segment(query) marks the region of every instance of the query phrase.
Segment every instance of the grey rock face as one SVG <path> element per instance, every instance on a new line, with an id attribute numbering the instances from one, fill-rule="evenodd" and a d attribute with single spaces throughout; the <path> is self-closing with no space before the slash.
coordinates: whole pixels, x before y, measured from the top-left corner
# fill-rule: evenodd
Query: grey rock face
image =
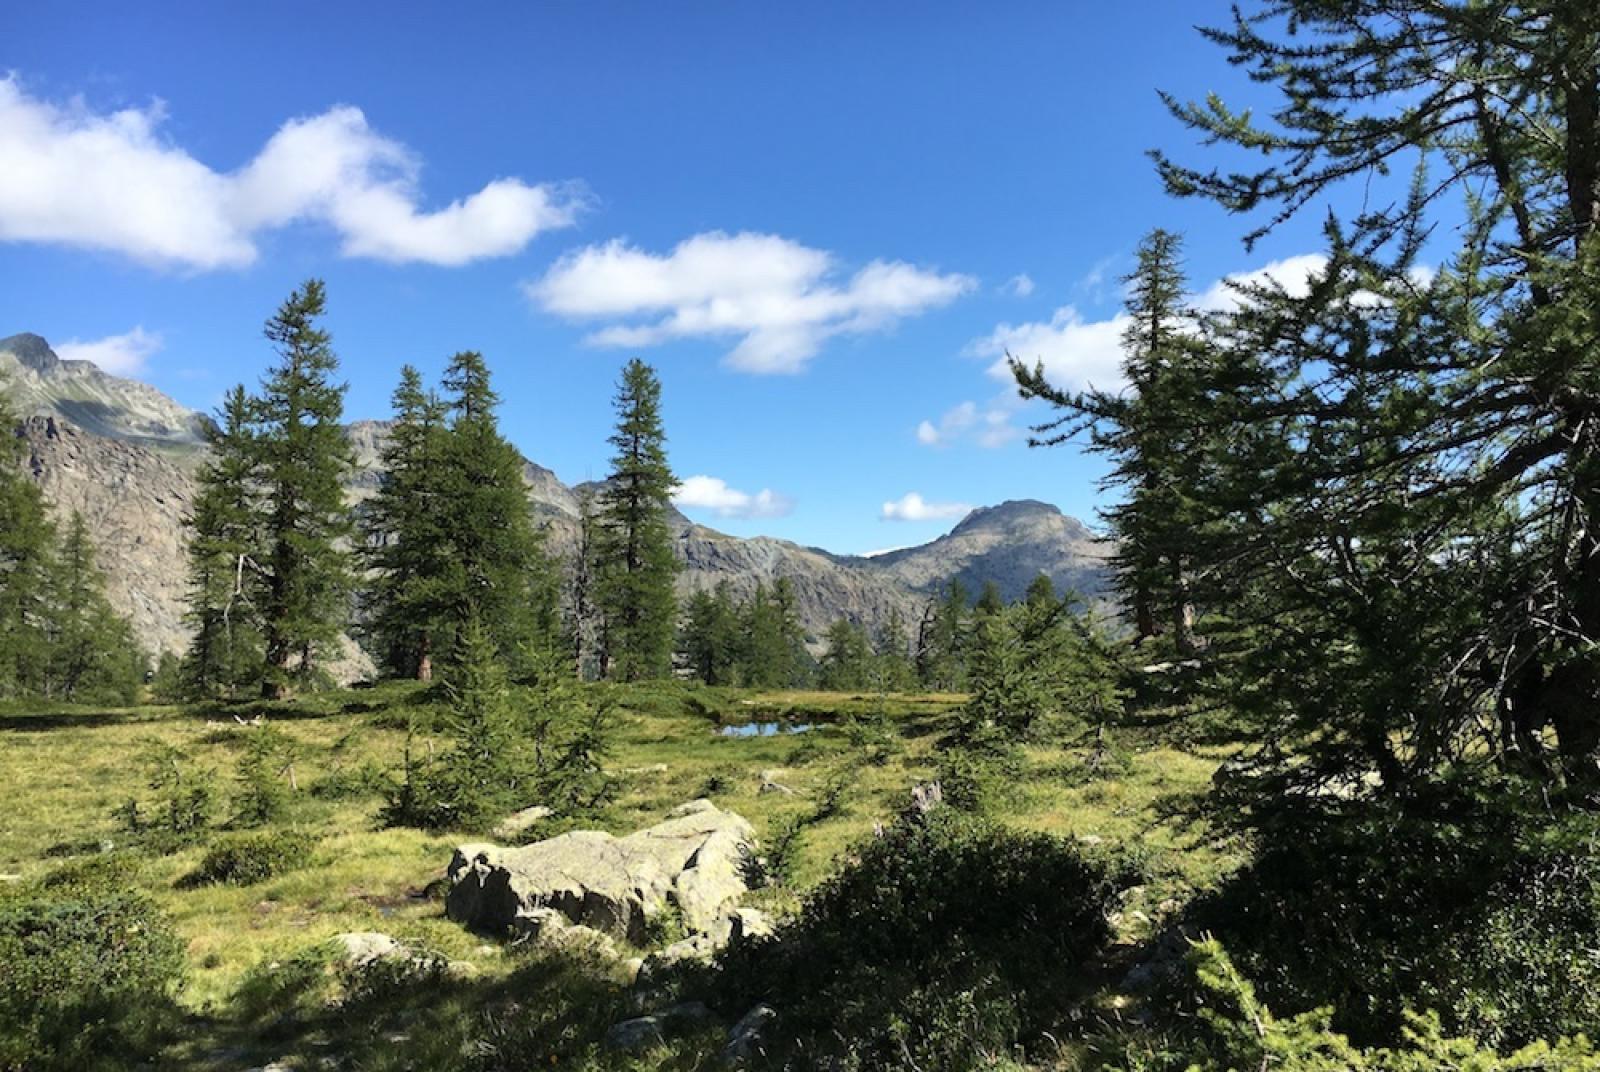
<path id="1" fill-rule="evenodd" d="M 651 920 L 671 903 L 677 906 L 689 930 L 709 931 L 746 890 L 740 869 L 743 856 L 755 847 L 755 831 L 743 817 L 717 809 L 707 801 L 697 801 L 671 812 L 665 821 L 622 838 L 595 831 L 577 831 L 515 849 L 472 843 L 458 847 L 447 872 L 453 885 L 447 899 L 447 915 L 479 930 L 504 931 L 544 910 L 558 911 L 567 921 L 642 945 Z"/>

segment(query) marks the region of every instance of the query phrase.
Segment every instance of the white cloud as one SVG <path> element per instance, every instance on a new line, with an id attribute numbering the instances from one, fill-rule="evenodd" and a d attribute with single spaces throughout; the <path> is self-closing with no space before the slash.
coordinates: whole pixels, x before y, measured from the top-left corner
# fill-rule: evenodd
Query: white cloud
<path id="1" fill-rule="evenodd" d="M 118 253 L 151 264 L 201 270 L 245 266 L 257 260 L 260 233 L 300 221 L 332 226 L 346 255 L 387 261 L 456 265 L 519 251 L 541 231 L 572 224 L 582 200 L 568 188 L 499 177 L 471 195 L 432 212 L 420 209 L 419 161 L 408 148 L 372 130 L 361 110 L 347 105 L 285 123 L 253 160 L 235 172 L 217 172 L 165 138 L 160 129 L 166 116 L 161 104 L 98 115 L 78 100 L 63 106 L 29 96 L 14 75 L 0 82 L 0 241 L 57 243 Z"/>
<path id="2" fill-rule="evenodd" d="M 917 440 L 924 445 L 940 447 L 949 445 L 964 438 L 970 438 L 983 448 L 997 448 L 1016 439 L 1021 433 L 1012 423 L 1012 417 L 1016 409 L 1015 393 L 1006 393 L 983 407 L 972 401 L 965 401 L 945 412 L 937 422 L 923 420 L 916 429 Z"/>
<path id="3" fill-rule="evenodd" d="M 861 552 L 859 557 L 868 558 L 872 558 L 902 550 L 915 545 L 899 545 L 897 546 L 877 549 Z"/>
<path id="4" fill-rule="evenodd" d="M 1242 291 L 1270 283 L 1278 284 L 1292 297 L 1303 297 L 1309 294 L 1312 279 L 1325 273 L 1328 262 L 1326 256 L 1319 254 L 1305 254 L 1274 261 L 1259 269 L 1229 276 L 1217 282 L 1192 299 L 1196 309 L 1209 312 L 1226 311 L 1238 308 L 1247 296 Z"/>
<path id="5" fill-rule="evenodd" d="M 1035 283 L 1027 273 L 1021 273 L 1009 279 L 1002 288 L 1004 292 L 1016 297 L 1028 297 L 1037 289 Z"/>
<path id="6" fill-rule="evenodd" d="M 946 304 L 976 287 L 976 281 L 966 275 L 938 273 L 901 262 L 873 261 L 843 281 L 834 256 L 773 234 L 707 232 L 685 240 L 665 255 L 652 254 L 616 240 L 566 254 L 541 279 L 526 286 L 527 295 L 543 309 L 572 319 L 613 321 L 590 334 L 586 341 L 601 347 L 642 347 L 687 338 L 737 338 L 725 361 L 734 368 L 755 373 L 797 373 L 834 336 L 887 330 L 900 320 Z"/>
<path id="7" fill-rule="evenodd" d="M 928 503 L 918 492 L 909 492 L 900 499 L 882 503 L 880 520 L 913 521 L 946 520 L 965 516 L 973 508 L 969 505 L 960 503 Z"/>
<path id="8" fill-rule="evenodd" d="M 72 339 L 53 347 L 58 356 L 64 360 L 81 360 L 90 361 L 103 371 L 117 376 L 133 376 L 144 370 L 148 359 L 162 347 L 162 338 L 160 334 L 145 331 L 140 325 L 128 332 L 90 341 Z"/>
<path id="9" fill-rule="evenodd" d="M 672 494 L 673 503 L 682 509 L 706 509 L 723 518 L 748 519 L 776 518 L 786 516 L 793 511 L 794 500 L 767 488 L 753 494 L 730 487 L 723 479 L 704 475 L 695 475 L 687 478 L 679 484 Z"/>
<path id="10" fill-rule="evenodd" d="M 1091 387 L 1114 391 L 1123 385 L 1121 339 L 1128 322 L 1126 314 L 1119 314 L 1107 320 L 1085 321 L 1074 305 L 1060 307 L 1048 322 L 1033 322 L 1016 325 L 1001 323 L 989 336 L 969 343 L 968 352 L 980 357 L 993 359 L 989 367 L 990 376 L 1009 382 L 1012 376 L 1005 356 L 1009 353 L 1032 367 L 1035 361 L 1042 362 L 1050 382 L 1066 389 L 1079 390 Z"/>
<path id="11" fill-rule="evenodd" d="M 1116 392 L 1126 385 L 1122 370 L 1122 338 L 1130 319 L 1124 311 L 1102 320 L 1086 320 L 1074 305 L 1060 306 L 1048 321 L 998 325 L 990 335 L 968 344 L 967 353 L 992 360 L 987 372 L 993 377 L 1009 384 L 1013 378 L 1005 355 L 1011 354 L 1030 366 L 1042 361 L 1048 380 L 1060 388 L 1076 391 L 1094 388 Z M 1308 294 L 1312 279 L 1326 269 L 1327 259 L 1316 253 L 1276 260 L 1257 270 L 1233 275 L 1215 283 L 1190 299 L 1196 310 L 1218 312 L 1237 308 L 1246 299 L 1240 289 L 1275 281 L 1293 296 Z"/>

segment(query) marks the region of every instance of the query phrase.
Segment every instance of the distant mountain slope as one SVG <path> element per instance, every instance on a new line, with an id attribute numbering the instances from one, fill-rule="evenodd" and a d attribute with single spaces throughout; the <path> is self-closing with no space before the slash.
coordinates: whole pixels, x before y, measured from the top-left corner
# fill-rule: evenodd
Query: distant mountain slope
<path id="1" fill-rule="evenodd" d="M 83 513 L 97 541 L 113 605 L 132 618 L 139 636 L 153 650 L 180 650 L 188 639 L 183 617 L 185 562 L 184 521 L 195 491 L 194 473 L 203 456 L 206 419 L 143 383 L 106 374 L 88 362 L 64 362 L 35 334 L 0 339 L 0 376 L 25 420 L 18 433 L 28 441 L 23 463 L 63 521 L 73 510 Z M 740 538 L 718 532 L 671 511 L 676 550 L 684 564 L 678 588 L 685 595 L 726 581 L 739 598 L 787 576 L 795 587 L 800 620 L 814 642 L 840 617 L 877 629 L 897 610 L 913 630 L 927 597 L 956 575 L 976 594 L 990 577 L 1012 599 L 1041 571 L 1089 596 L 1104 588 L 1104 548 L 1083 525 L 1044 503 L 1020 502 L 974 511 L 949 534 L 929 544 L 870 558 L 839 556 L 770 537 Z M 568 559 L 576 545 L 579 493 L 598 486 L 568 487 L 545 467 L 525 461 L 524 481 L 535 517 L 546 528 L 550 551 Z M 349 500 L 356 505 L 374 494 L 382 479 L 379 461 L 390 423 L 363 419 L 347 426 L 357 466 L 346 486 Z M 351 652 L 345 667 L 357 674 L 364 662 Z"/>
<path id="2" fill-rule="evenodd" d="M 1056 506 L 1033 500 L 1017 500 L 971 511 L 951 532 L 923 545 L 887 552 L 867 558 L 848 558 L 850 564 L 892 579 L 917 593 L 929 596 L 955 577 L 976 597 L 987 581 L 994 581 L 1006 601 L 1020 599 L 1031 582 L 1042 573 L 1050 576 L 1059 591 L 1071 590 L 1090 600 L 1106 595 L 1109 578 L 1106 561 L 1112 550 L 1081 522 L 1062 513 Z"/>
<path id="3" fill-rule="evenodd" d="M 0 379 L 18 416 L 49 416 L 63 419 L 82 431 L 181 453 L 203 447 L 208 419 L 141 382 L 107 374 L 89 361 L 62 361 L 41 336 L 21 333 L 0 340 Z"/>

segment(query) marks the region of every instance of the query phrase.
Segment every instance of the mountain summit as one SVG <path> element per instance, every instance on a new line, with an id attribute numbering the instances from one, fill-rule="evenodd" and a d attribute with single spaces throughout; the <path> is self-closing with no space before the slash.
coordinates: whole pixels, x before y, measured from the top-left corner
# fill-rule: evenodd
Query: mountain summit
<path id="1" fill-rule="evenodd" d="M 42 337 L 28 332 L 0 339 L 0 382 L 4 382 L 12 409 L 21 417 L 40 416 L 61 419 L 89 433 L 161 450 L 194 453 L 204 446 L 208 418 L 183 406 L 148 384 L 108 374 L 91 362 L 62 360 Z"/>

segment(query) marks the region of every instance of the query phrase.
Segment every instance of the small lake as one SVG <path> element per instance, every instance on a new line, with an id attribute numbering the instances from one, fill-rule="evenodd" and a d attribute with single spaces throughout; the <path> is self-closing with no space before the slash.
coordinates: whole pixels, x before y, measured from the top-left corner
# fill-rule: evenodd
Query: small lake
<path id="1" fill-rule="evenodd" d="M 757 737 L 773 737 L 807 732 L 812 728 L 812 724 L 780 721 L 753 721 L 744 723 L 719 726 L 717 734 L 724 737 L 744 738 Z"/>

